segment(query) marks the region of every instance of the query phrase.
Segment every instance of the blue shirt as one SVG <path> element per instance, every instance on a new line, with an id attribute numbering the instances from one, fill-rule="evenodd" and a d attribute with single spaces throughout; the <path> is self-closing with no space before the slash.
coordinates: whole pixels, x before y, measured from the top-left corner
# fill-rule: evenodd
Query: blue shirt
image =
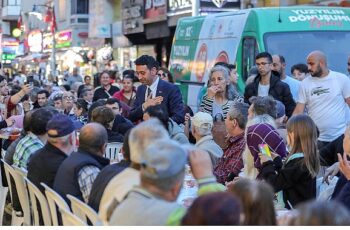
<path id="1" fill-rule="evenodd" d="M 294 101 L 297 102 L 299 89 L 300 85 L 300 81 L 297 80 L 291 77 L 287 76 L 286 77 L 286 78 L 281 81 L 289 85 L 290 90 L 292 94 Z"/>

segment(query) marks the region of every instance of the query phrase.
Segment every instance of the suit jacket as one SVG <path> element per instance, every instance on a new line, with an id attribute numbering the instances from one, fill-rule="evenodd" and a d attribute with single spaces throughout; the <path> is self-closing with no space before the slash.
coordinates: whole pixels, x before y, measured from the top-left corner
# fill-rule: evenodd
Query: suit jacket
<path id="1" fill-rule="evenodd" d="M 171 83 L 159 79 L 158 85 L 157 87 L 156 96 L 162 96 L 163 98 L 161 105 L 168 114 L 171 119 L 179 124 L 184 123 L 184 114 L 185 116 L 184 106 L 181 93 L 178 87 Z M 129 119 L 133 122 L 135 122 L 142 119 L 143 115 L 142 105 L 145 101 L 145 96 L 147 87 L 146 85 L 142 85 L 138 87 L 136 94 L 136 98 L 133 107 L 130 112 Z"/>

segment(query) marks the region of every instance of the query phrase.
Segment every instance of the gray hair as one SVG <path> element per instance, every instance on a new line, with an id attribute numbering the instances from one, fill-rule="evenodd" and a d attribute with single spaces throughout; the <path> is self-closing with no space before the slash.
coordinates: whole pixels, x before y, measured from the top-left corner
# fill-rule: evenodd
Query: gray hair
<path id="1" fill-rule="evenodd" d="M 209 76 L 209 80 L 211 81 L 212 74 L 215 72 L 220 72 L 222 73 L 224 77 L 226 82 L 230 84 L 228 84 L 226 86 L 226 91 L 225 95 L 227 99 L 232 100 L 233 100 L 239 96 L 239 94 L 235 88 L 230 82 L 230 71 L 227 67 L 220 65 L 216 65 L 218 66 L 214 66 L 210 71 Z"/>
<path id="2" fill-rule="evenodd" d="M 267 114 L 274 118 L 275 120 L 277 117 L 277 105 L 276 101 L 273 97 L 269 96 L 254 96 L 249 99 L 249 100 L 253 106 L 253 109 L 255 116 L 260 115 Z"/>
<path id="3" fill-rule="evenodd" d="M 214 66 L 210 71 L 209 76 L 209 80 L 211 81 L 212 74 L 215 72 L 222 72 L 223 75 L 226 81 L 229 82 L 229 78 L 230 76 L 228 68 L 225 67 L 220 65 L 216 65 L 218 66 Z"/>
<path id="4" fill-rule="evenodd" d="M 163 139 L 170 139 L 168 131 L 166 130 L 159 120 L 155 118 L 152 118 L 139 124 L 131 130 L 129 138 L 130 153 L 130 157 L 132 161 L 136 163 L 140 163 L 141 161 L 141 156 L 143 152 L 150 144 L 156 140 Z"/>
<path id="5" fill-rule="evenodd" d="M 246 127 L 247 128 L 253 125 L 258 124 L 259 124 L 263 123 L 268 124 L 272 126 L 276 129 L 276 123 L 274 119 L 274 118 L 267 114 L 261 114 L 263 115 L 258 115 L 253 118 L 249 120 L 248 121 Z"/>
<path id="6" fill-rule="evenodd" d="M 54 137 L 56 138 L 50 137 L 48 137 L 48 142 L 52 144 L 56 144 L 59 143 L 63 146 L 68 146 L 70 144 L 69 140 L 71 136 L 72 135 L 76 132 L 75 131 L 65 136 L 59 137 Z"/>
<path id="7" fill-rule="evenodd" d="M 227 117 L 231 120 L 236 119 L 240 128 L 243 129 L 245 129 L 247 123 L 248 117 L 248 113 L 249 105 L 243 102 L 240 102 L 236 101 L 231 105 L 229 110 L 227 114 Z"/>

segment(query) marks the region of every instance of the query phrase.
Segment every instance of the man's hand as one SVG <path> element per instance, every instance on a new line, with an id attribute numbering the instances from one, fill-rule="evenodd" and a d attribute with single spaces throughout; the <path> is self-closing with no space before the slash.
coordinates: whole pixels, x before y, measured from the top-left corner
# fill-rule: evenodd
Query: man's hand
<path id="1" fill-rule="evenodd" d="M 142 104 L 143 109 L 147 109 L 148 107 L 158 105 L 162 103 L 163 99 L 163 97 L 162 96 L 158 96 L 154 98 L 150 98 L 150 95 L 143 104 L 143 106 Z"/>
<path id="2" fill-rule="evenodd" d="M 333 166 L 328 167 L 325 171 L 325 175 L 324 175 L 322 183 L 325 182 L 328 184 L 329 184 L 329 179 L 332 180 L 334 176 L 338 173 L 340 169 L 339 168 L 339 162 L 337 162 L 332 165 Z"/>
<path id="3" fill-rule="evenodd" d="M 193 175 L 197 180 L 200 179 L 208 177 L 212 177 L 214 176 L 212 170 L 212 163 L 209 155 L 206 151 L 198 149 L 194 149 L 196 150 L 190 150 L 189 155 L 189 160 L 191 168 Z"/>
<path id="4" fill-rule="evenodd" d="M 350 164 L 347 158 L 347 154 L 345 153 L 343 153 L 343 158 L 340 153 L 336 154 L 338 155 L 339 165 L 340 170 L 346 178 L 348 180 L 350 180 Z"/>

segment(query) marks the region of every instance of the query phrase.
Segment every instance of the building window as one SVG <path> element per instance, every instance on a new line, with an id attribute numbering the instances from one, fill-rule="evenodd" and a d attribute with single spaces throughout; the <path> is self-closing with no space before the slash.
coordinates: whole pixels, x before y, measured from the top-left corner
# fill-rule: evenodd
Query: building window
<path id="1" fill-rule="evenodd" d="M 20 6 L 21 4 L 21 0 L 3 0 L 2 3 L 3 1 L 3 6 Z"/>
<path id="2" fill-rule="evenodd" d="M 71 9 L 71 13 L 72 15 L 77 14 L 88 14 L 89 12 L 89 0 L 72 0 Z"/>

